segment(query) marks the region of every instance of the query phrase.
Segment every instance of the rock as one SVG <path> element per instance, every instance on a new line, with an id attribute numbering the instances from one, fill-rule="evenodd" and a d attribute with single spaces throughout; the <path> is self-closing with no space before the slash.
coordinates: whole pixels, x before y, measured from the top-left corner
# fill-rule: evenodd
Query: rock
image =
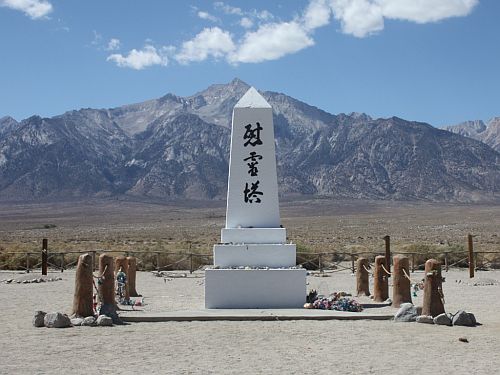
<path id="1" fill-rule="evenodd" d="M 70 320 L 72 325 L 75 326 L 81 326 L 84 320 L 83 318 L 73 318 Z"/>
<path id="2" fill-rule="evenodd" d="M 450 326 L 452 325 L 452 321 L 449 315 L 445 313 L 443 313 L 439 315 L 435 317 L 434 316 L 433 322 L 434 320 L 434 324 L 439 325 L 443 325 Z"/>
<path id="3" fill-rule="evenodd" d="M 42 311 L 35 311 L 35 313 L 32 322 L 34 327 L 43 327 L 44 325 L 44 320 L 46 313 Z"/>
<path id="4" fill-rule="evenodd" d="M 96 318 L 92 316 L 88 316 L 83 319 L 82 326 L 94 326 L 96 323 Z"/>
<path id="5" fill-rule="evenodd" d="M 13 279 L 9 279 L 5 281 L 7 284 L 8 282 L 8 284 L 13 282 Z"/>
<path id="6" fill-rule="evenodd" d="M 69 327 L 71 326 L 71 322 L 69 317 L 65 314 L 59 312 L 56 312 L 52 313 L 47 313 L 44 318 L 44 325 L 48 328 L 64 328 Z"/>
<path id="7" fill-rule="evenodd" d="M 458 341 L 459 340 L 461 342 L 467 343 L 469 342 L 467 338 L 465 337 L 459 337 Z"/>
<path id="8" fill-rule="evenodd" d="M 455 326 L 469 326 L 471 327 L 476 326 L 476 320 L 474 315 L 470 313 L 468 313 L 462 310 L 459 310 L 453 317 L 452 324 Z"/>
<path id="9" fill-rule="evenodd" d="M 434 321 L 432 316 L 422 315 L 416 317 L 416 322 L 419 323 L 434 324 Z"/>
<path id="10" fill-rule="evenodd" d="M 112 326 L 113 324 L 113 319 L 105 315 L 99 315 L 96 322 L 98 326 Z"/>
<path id="11" fill-rule="evenodd" d="M 404 303 L 400 305 L 400 308 L 396 313 L 394 317 L 394 321 L 397 322 L 411 322 L 416 321 L 417 316 L 419 316 L 421 311 L 421 308 L 415 306 L 411 303 Z"/>

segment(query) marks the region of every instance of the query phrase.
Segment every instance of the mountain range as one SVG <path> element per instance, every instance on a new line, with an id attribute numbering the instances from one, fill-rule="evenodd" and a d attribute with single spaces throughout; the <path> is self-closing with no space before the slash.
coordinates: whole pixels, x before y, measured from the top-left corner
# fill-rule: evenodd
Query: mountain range
<path id="1" fill-rule="evenodd" d="M 158 99 L 111 109 L 80 109 L 49 118 L 33 116 L 19 122 L 9 117 L 0 118 L 0 201 L 60 200 L 85 197 L 134 196 L 161 199 L 225 199 L 227 185 L 231 116 L 233 107 L 250 86 L 237 78 L 227 84 L 216 84 L 192 96 L 184 97 L 168 94 Z M 500 122 L 497 118 L 488 124 L 460 125 L 443 130 L 424 123 L 403 120 L 397 117 L 374 119 L 365 114 L 331 114 L 281 93 L 262 92 L 273 108 L 279 186 L 281 195 L 311 195 L 338 198 L 457 201 L 497 200 L 500 196 L 500 156 L 498 132 Z"/>

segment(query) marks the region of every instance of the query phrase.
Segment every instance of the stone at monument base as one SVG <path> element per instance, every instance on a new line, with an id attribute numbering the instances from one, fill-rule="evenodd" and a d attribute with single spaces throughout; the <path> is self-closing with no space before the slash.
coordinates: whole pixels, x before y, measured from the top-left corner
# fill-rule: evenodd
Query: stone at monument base
<path id="1" fill-rule="evenodd" d="M 225 228 L 221 230 L 221 243 L 261 243 L 268 244 L 273 243 L 277 244 L 286 242 L 286 228 Z"/>
<path id="2" fill-rule="evenodd" d="M 296 244 L 220 244 L 214 246 L 214 266 L 230 268 L 228 267 L 248 266 L 253 267 L 268 267 L 272 268 L 291 267 L 296 265 Z"/>
<path id="3" fill-rule="evenodd" d="M 266 309 L 277 308 L 301 308 L 305 302 L 306 296 L 306 269 L 291 269 L 284 269 L 206 269 L 205 274 L 205 309 L 249 309 L 262 308 Z"/>

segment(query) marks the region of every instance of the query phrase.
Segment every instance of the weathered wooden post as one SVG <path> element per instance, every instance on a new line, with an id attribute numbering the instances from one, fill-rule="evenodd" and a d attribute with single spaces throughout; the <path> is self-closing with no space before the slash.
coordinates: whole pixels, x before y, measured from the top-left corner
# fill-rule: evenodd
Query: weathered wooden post
<path id="1" fill-rule="evenodd" d="M 101 254 L 99 258 L 99 295 L 102 299 L 99 314 L 111 317 L 114 324 L 123 324 L 117 313 L 117 306 L 115 298 L 114 281 L 114 266 L 113 257 L 106 254 Z"/>
<path id="2" fill-rule="evenodd" d="M 445 252 L 444 260 L 445 262 L 445 272 L 448 272 L 449 271 L 449 267 L 448 252 Z"/>
<path id="3" fill-rule="evenodd" d="M 137 293 L 136 288 L 136 280 L 137 262 L 136 258 L 132 256 L 128 256 L 127 258 L 128 266 L 128 287 L 129 295 L 132 297 L 138 297 L 141 296 Z"/>
<path id="4" fill-rule="evenodd" d="M 30 253 L 26 253 L 26 273 L 29 273 L 30 271 Z"/>
<path id="5" fill-rule="evenodd" d="M 409 258 L 403 255 L 395 255 L 393 259 L 393 291 L 392 306 L 399 308 L 402 303 L 412 302 L 411 293 L 411 283 L 409 277 Z"/>
<path id="6" fill-rule="evenodd" d="M 93 281 L 92 258 L 90 254 L 86 253 L 79 256 L 75 278 L 75 288 L 72 314 L 77 317 L 86 317 L 94 315 L 93 306 Z"/>
<path id="7" fill-rule="evenodd" d="M 44 239 L 46 238 L 42 239 L 42 250 L 41 254 L 42 262 L 42 275 L 47 275 L 48 265 L 48 239 Z"/>
<path id="8" fill-rule="evenodd" d="M 360 257 L 357 261 L 356 277 L 357 289 L 357 296 L 370 296 L 369 285 L 369 271 L 368 273 L 369 264 L 368 259 Z"/>
<path id="9" fill-rule="evenodd" d="M 353 254 L 351 254 L 351 269 L 353 275 L 355 272 L 355 255 Z"/>
<path id="10" fill-rule="evenodd" d="M 117 274 L 119 271 L 121 267 L 126 276 L 126 281 L 124 286 L 123 287 L 123 297 L 126 301 L 130 299 L 129 288 L 129 266 L 127 258 L 124 256 L 119 256 L 115 258 L 115 281 L 116 279 Z"/>
<path id="11" fill-rule="evenodd" d="M 390 237 L 391 236 L 387 235 L 383 238 L 385 242 L 385 259 L 386 267 L 389 272 L 390 273 L 391 271 L 391 260 L 390 241 Z M 390 274 L 389 275 L 386 276 L 390 278 Z"/>
<path id="12" fill-rule="evenodd" d="M 388 293 L 388 279 L 387 274 L 383 267 L 385 267 L 385 260 L 386 260 L 385 256 L 375 256 L 374 277 L 374 294 L 373 292 L 375 302 L 383 302 L 387 300 L 389 296 Z"/>
<path id="13" fill-rule="evenodd" d="M 426 263 L 424 294 L 423 298 L 422 315 L 426 315 L 434 317 L 445 312 L 444 306 L 442 298 L 443 297 L 441 288 L 442 282 L 441 274 L 440 272 L 441 266 L 440 262 L 434 259 L 429 259 Z"/>
<path id="14" fill-rule="evenodd" d="M 468 256 L 469 274 L 470 278 L 474 278 L 474 261 L 473 242 L 473 236 L 470 234 L 468 234 Z"/>
<path id="15" fill-rule="evenodd" d="M 156 254 L 156 270 L 159 271 L 160 271 L 160 254 L 158 251 Z"/>
<path id="16" fill-rule="evenodd" d="M 64 253 L 62 253 L 60 254 L 61 258 L 61 264 L 60 266 L 61 270 L 61 274 L 64 270 L 65 264 L 65 260 Z"/>

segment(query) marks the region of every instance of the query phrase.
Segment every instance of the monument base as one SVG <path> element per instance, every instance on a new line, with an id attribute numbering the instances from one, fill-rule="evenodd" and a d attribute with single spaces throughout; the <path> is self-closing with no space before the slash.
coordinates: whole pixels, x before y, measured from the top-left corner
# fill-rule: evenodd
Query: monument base
<path id="1" fill-rule="evenodd" d="M 292 267 L 296 265 L 296 244 L 220 244 L 214 246 L 213 255 L 214 253 L 214 265 L 221 267 L 236 267 L 241 266 L 278 268 L 285 267 Z"/>
<path id="2" fill-rule="evenodd" d="M 205 274 L 205 308 L 210 309 L 257 309 L 286 308 L 302 308 L 306 299 L 306 269 L 285 269 L 206 269 Z"/>

